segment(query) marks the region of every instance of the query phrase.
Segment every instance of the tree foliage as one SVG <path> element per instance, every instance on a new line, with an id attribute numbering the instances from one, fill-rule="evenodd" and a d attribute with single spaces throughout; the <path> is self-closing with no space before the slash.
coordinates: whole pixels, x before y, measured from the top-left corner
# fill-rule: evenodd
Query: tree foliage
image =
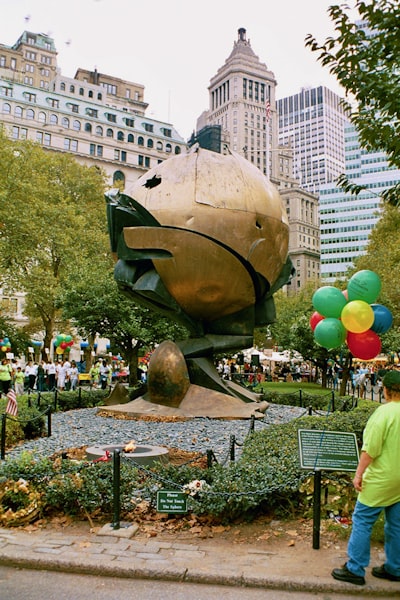
<path id="1" fill-rule="evenodd" d="M 49 347 L 57 321 L 56 299 L 69 273 L 78 269 L 81 264 L 106 256 L 108 245 L 103 195 L 104 191 L 104 177 L 100 171 L 80 165 L 70 154 L 52 153 L 29 141 L 12 141 L 0 130 L 0 285 L 11 291 L 17 290 L 26 294 L 25 314 L 32 319 L 39 319 L 45 334 L 45 347 Z"/>
<path id="2" fill-rule="evenodd" d="M 351 108 L 350 119 L 357 129 L 362 147 L 369 151 L 380 151 L 385 153 L 391 166 L 400 168 L 400 72 L 399 67 L 400 45 L 399 25 L 400 19 L 400 6 L 398 0 L 373 0 L 367 1 L 357 0 L 356 6 L 360 19 L 354 22 L 349 15 L 349 7 L 344 4 L 331 6 L 328 12 L 335 26 L 336 36 L 328 37 L 323 44 L 319 44 L 311 34 L 306 37 L 306 45 L 314 52 L 318 52 L 321 64 L 329 69 L 354 103 Z M 383 192 L 383 199 L 396 206 L 400 206 L 400 183 Z M 352 182 L 343 174 L 339 179 L 339 183 L 346 192 L 358 194 L 361 188 Z M 368 24 L 368 27 L 360 26 L 360 20 Z"/>
<path id="3" fill-rule="evenodd" d="M 187 331 L 166 318 L 146 308 L 141 307 L 133 303 L 131 299 L 121 293 L 114 279 L 109 256 L 103 263 L 102 268 L 98 268 L 93 272 L 94 278 L 90 281 L 84 272 L 74 276 L 62 292 L 59 299 L 59 303 L 62 308 L 64 317 L 71 319 L 76 326 L 80 335 L 89 339 L 94 339 L 96 334 L 109 339 L 112 349 L 120 354 L 128 364 L 130 368 L 130 382 L 133 386 L 137 381 L 137 370 L 139 353 L 142 348 L 152 348 L 156 344 L 166 339 L 183 339 L 187 337 Z"/>

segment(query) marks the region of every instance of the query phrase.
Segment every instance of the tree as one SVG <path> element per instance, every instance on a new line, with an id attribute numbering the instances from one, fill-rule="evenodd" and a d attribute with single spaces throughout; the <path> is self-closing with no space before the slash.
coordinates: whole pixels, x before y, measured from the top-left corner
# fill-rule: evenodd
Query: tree
<path id="1" fill-rule="evenodd" d="M 365 255 L 360 256 L 355 262 L 355 270 L 369 269 L 379 274 L 382 284 L 382 288 L 378 301 L 389 309 L 393 316 L 393 324 L 390 330 L 381 336 L 383 352 L 388 353 L 400 353 L 400 299 L 398 291 L 400 278 L 400 213 L 398 208 L 386 205 L 383 210 L 381 217 L 370 235 Z"/>
<path id="2" fill-rule="evenodd" d="M 350 112 L 350 119 L 357 129 L 361 145 L 368 151 L 384 151 L 391 166 L 400 168 L 400 81 L 399 72 L 400 38 L 399 34 L 400 6 L 397 0 L 372 0 L 368 2 L 360 0 L 355 3 L 361 20 L 368 25 L 368 29 L 351 20 L 348 14 L 349 7 L 345 5 L 331 6 L 328 12 L 335 25 L 336 37 L 329 37 L 321 46 L 310 33 L 306 38 L 306 45 L 314 52 L 318 52 L 320 62 L 329 69 L 349 96 L 355 103 Z M 400 206 L 400 183 L 383 192 L 382 199 L 395 206 Z M 364 188 L 354 184 L 343 174 L 337 182 L 345 191 L 357 194 Z"/>
<path id="3" fill-rule="evenodd" d="M 16 357 L 25 352 L 27 347 L 30 346 L 30 339 L 23 329 L 16 327 L 11 321 L 9 317 L 0 310 L 0 339 L 8 338 L 10 340 L 11 348 L 10 352 L 12 352 Z M 1 351 L 1 356 L 4 357 L 4 355 Z"/>
<path id="4" fill-rule="evenodd" d="M 87 261 L 100 260 L 107 255 L 108 245 L 104 199 L 104 176 L 98 169 L 82 166 L 69 154 L 48 152 L 37 144 L 27 141 L 12 141 L 0 130 L 0 285 L 10 291 L 18 290 L 26 294 L 25 314 L 33 320 L 39 318 L 44 334 L 44 346 L 50 348 L 59 315 L 55 301 L 69 274 Z"/>
<path id="5" fill-rule="evenodd" d="M 62 307 L 64 316 L 74 322 L 81 336 L 94 339 L 97 334 L 110 340 L 111 346 L 115 352 L 119 352 L 129 366 L 130 375 L 129 380 L 130 385 L 136 385 L 139 351 L 144 348 L 153 348 L 155 344 L 167 339 L 183 339 L 187 337 L 188 333 L 185 329 L 153 311 L 136 305 L 121 293 L 114 279 L 109 258 L 104 261 L 102 270 L 98 269 L 94 272 L 95 278 L 89 282 L 83 273 L 69 282 L 60 296 L 59 303 Z"/>

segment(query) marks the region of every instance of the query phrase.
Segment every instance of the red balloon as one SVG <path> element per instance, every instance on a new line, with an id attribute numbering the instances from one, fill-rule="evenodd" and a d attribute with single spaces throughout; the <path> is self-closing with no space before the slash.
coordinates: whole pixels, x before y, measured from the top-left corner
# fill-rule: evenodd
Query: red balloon
<path id="1" fill-rule="evenodd" d="M 381 341 L 378 335 L 373 330 L 368 330 L 364 332 L 358 333 L 348 332 L 346 341 L 349 349 L 353 356 L 362 360 L 369 360 L 374 358 L 381 352 Z"/>
<path id="2" fill-rule="evenodd" d="M 60 348 L 62 349 L 66 349 L 67 347 L 67 343 L 64 341 L 60 343 Z"/>
<path id="3" fill-rule="evenodd" d="M 315 328 L 319 322 L 325 318 L 321 314 L 316 311 L 311 315 L 309 322 L 310 326 L 313 332 L 315 329 Z"/>

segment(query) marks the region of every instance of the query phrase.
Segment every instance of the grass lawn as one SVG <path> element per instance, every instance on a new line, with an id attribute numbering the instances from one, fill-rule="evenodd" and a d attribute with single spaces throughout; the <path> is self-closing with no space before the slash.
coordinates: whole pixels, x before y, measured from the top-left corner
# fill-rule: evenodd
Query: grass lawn
<path id="1" fill-rule="evenodd" d="M 289 394 L 302 390 L 310 394 L 317 395 L 325 395 L 332 390 L 328 388 L 322 388 L 320 384 L 309 383 L 299 382 L 262 382 L 260 385 L 264 391 L 276 391 L 280 393 L 285 393 Z"/>

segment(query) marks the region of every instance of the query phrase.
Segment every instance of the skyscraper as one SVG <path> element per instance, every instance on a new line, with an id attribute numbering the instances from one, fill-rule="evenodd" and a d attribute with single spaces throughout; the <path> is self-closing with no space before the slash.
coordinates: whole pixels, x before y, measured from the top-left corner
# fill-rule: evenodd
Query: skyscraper
<path id="1" fill-rule="evenodd" d="M 290 144 L 294 152 L 294 175 L 300 182 L 301 187 L 313 193 L 318 194 L 321 184 L 334 182 L 344 171 L 344 127 L 347 122 L 345 111 L 341 98 L 323 85 L 316 88 L 303 89 L 297 94 L 277 100 L 279 143 L 285 145 Z"/>
<path id="2" fill-rule="evenodd" d="M 379 218 L 382 192 L 400 181 L 400 170 L 389 167 L 385 154 L 381 152 L 367 152 L 360 147 L 357 133 L 353 125 L 349 124 L 345 129 L 345 172 L 351 182 L 366 187 L 358 196 L 347 194 L 340 189 L 331 184 L 321 185 L 320 194 L 321 261 L 321 277 L 324 283 L 329 283 L 346 276 L 347 269 L 353 265 L 354 259 L 365 252 L 369 235 Z"/>

